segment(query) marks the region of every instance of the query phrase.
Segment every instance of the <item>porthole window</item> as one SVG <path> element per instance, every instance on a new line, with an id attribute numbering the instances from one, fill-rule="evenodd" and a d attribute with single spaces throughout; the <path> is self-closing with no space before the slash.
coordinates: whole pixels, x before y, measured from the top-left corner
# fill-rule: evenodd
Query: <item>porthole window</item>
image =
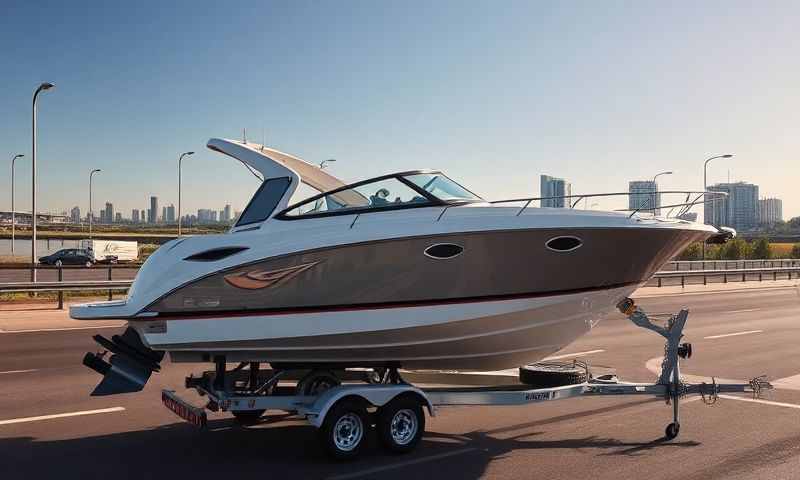
<path id="1" fill-rule="evenodd" d="M 582 242 L 579 238 L 571 236 L 561 236 L 550 239 L 546 243 L 546 247 L 550 250 L 558 252 L 568 252 L 573 251 L 582 246 Z"/>
<path id="2" fill-rule="evenodd" d="M 424 254 L 430 258 L 437 259 L 448 259 L 453 258 L 463 253 L 464 249 L 463 247 L 455 244 L 444 243 L 432 245 L 425 249 Z"/>

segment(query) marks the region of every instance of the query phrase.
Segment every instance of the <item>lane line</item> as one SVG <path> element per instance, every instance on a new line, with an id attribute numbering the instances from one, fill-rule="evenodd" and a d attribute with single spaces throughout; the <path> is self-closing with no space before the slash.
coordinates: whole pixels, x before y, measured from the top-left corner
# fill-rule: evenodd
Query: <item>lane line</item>
<path id="1" fill-rule="evenodd" d="M 795 390 L 800 390 L 800 374 L 791 376 L 779 379 L 771 382 L 774 387 L 777 388 Z"/>
<path id="2" fill-rule="evenodd" d="M 721 398 L 746 402 L 758 403 L 767 405 L 783 407 L 789 408 L 800 409 L 800 405 L 788 403 L 771 401 L 767 400 L 749 398 L 730 395 L 724 394 L 717 395 Z"/>
<path id="3" fill-rule="evenodd" d="M 556 360 L 574 357 L 579 357 L 599 353 L 606 352 L 602 349 L 598 349 L 594 350 L 572 353 L 548 357 L 542 360 L 544 361 Z"/>
<path id="4" fill-rule="evenodd" d="M 38 371 L 38 369 L 28 369 L 24 370 L 20 370 L 4 371 L 0 371 L 0 375 L 7 374 L 25 373 L 34 372 Z"/>
<path id="5" fill-rule="evenodd" d="M 0 329 L 0 333 L 4 334 L 31 333 L 48 332 L 69 331 L 74 330 L 91 330 L 95 329 L 116 328 L 123 328 L 125 325 L 103 325 L 99 326 L 75 327 L 53 328 L 34 329 L 18 330 L 6 330 Z"/>
<path id="6" fill-rule="evenodd" d="M 4 420 L 0 420 L 0 426 L 12 424 L 32 422 L 46 420 L 69 417 L 90 415 L 117 412 L 126 410 L 124 407 L 112 407 L 110 408 L 64 413 L 30 417 L 12 419 Z"/>
<path id="7" fill-rule="evenodd" d="M 715 339 L 731 337 L 738 336 L 753 334 L 759 333 L 763 333 L 763 330 L 753 330 L 747 331 L 737 332 L 725 334 L 715 335 L 703 337 L 703 339 Z"/>
<path id="8" fill-rule="evenodd" d="M 745 309 L 728 311 L 721 312 L 724 314 L 731 314 L 740 313 L 753 312 L 761 310 L 761 308 L 752 308 L 750 309 Z"/>
<path id="9" fill-rule="evenodd" d="M 328 480 L 342 480 L 368 476 L 377 473 L 395 469 L 450 457 L 472 452 L 477 450 L 477 448 L 469 447 L 463 449 L 446 452 L 440 454 L 428 456 L 394 464 L 376 467 L 355 472 L 328 477 Z"/>

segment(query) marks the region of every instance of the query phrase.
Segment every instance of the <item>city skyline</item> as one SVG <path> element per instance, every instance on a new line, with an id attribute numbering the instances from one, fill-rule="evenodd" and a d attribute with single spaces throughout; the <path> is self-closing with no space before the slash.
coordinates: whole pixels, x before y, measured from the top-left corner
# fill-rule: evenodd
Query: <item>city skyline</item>
<path id="1" fill-rule="evenodd" d="M 39 101 L 39 211 L 61 211 L 74 205 L 88 210 L 87 176 L 92 168 L 104 169 L 94 178 L 95 198 L 111 200 L 121 213 L 142 208 L 141 191 L 168 192 L 177 200 L 177 161 L 181 151 L 197 152 L 183 161 L 183 210 L 188 211 L 224 202 L 243 207 L 259 184 L 241 164 L 203 147 L 210 137 L 241 138 L 246 127 L 251 141 L 262 141 L 314 163 L 331 157 L 339 160 L 327 168 L 346 182 L 413 168 L 438 168 L 487 199 L 536 195 L 530 181 L 540 171 L 555 172 L 581 186 L 580 193 L 625 191 L 628 178 L 648 178 L 665 168 L 676 172 L 662 183 L 676 189 L 702 189 L 704 158 L 730 152 L 736 156 L 709 164 L 709 185 L 731 177 L 759 183 L 763 195 L 782 197 L 784 217 L 800 216 L 800 192 L 791 186 L 799 171 L 794 119 L 800 100 L 792 93 L 800 77 L 800 67 L 786 60 L 800 45 L 792 20 L 800 11 L 800 5 L 754 9 L 745 2 L 727 2 L 722 15 L 717 5 L 539 4 L 514 2 L 489 9 L 480 3 L 443 1 L 414 8 L 398 5 L 269 5 L 244 2 L 234 9 L 200 1 L 193 9 L 153 3 L 150 9 L 112 5 L 8 4 L 0 21 L 0 36 L 9 70 L 0 89 L 0 156 L 20 153 L 16 171 L 18 210 L 30 210 L 30 102 L 33 89 L 44 80 L 57 85 Z M 0 209 L 10 210 L 9 183 L 0 184 Z M 482 25 L 454 33 L 446 27 L 455 23 Z M 268 31 L 251 18 L 276 19 Z M 30 38 L 24 34 L 44 23 L 51 27 Z M 328 22 L 344 13 L 348 21 Z M 228 22 L 214 22 L 223 12 Z M 292 28 L 298 21 L 309 28 Z"/>

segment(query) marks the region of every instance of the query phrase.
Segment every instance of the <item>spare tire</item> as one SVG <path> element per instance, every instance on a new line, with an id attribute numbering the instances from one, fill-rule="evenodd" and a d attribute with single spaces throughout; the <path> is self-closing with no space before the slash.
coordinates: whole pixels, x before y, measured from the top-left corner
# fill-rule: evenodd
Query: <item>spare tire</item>
<path id="1" fill-rule="evenodd" d="M 519 368 L 519 379 L 521 383 L 539 388 L 549 388 L 583 383 L 589 380 L 588 369 L 585 364 L 574 362 L 565 363 L 549 362 L 543 362 L 524 366 Z"/>

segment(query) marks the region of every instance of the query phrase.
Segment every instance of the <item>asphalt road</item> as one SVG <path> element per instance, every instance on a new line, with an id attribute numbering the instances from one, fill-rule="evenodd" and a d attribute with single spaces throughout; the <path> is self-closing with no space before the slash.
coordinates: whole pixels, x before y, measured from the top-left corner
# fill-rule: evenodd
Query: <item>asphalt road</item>
<path id="1" fill-rule="evenodd" d="M 100 398 L 87 396 L 100 377 L 79 365 L 84 352 L 96 349 L 90 337 L 101 330 L 0 333 L 0 478 L 170 478 L 215 479 L 241 475 L 259 478 L 435 478 L 662 479 L 796 478 L 800 467 L 800 380 L 791 377 L 800 374 L 800 297 L 794 288 L 645 298 L 638 302 L 650 312 L 674 312 L 686 304 L 692 307 L 686 334 L 695 347 L 694 357 L 684 364 L 684 373 L 742 380 L 765 372 L 788 388 L 773 391 L 766 400 L 782 405 L 722 399 L 713 408 L 691 400 L 683 405 L 681 435 L 670 443 L 659 439 L 672 414 L 662 401 L 636 397 L 574 399 L 523 407 L 473 407 L 443 408 L 435 418 L 428 418 L 427 433 L 415 452 L 402 456 L 387 455 L 376 447 L 368 449 L 357 462 L 331 463 L 317 446 L 314 429 L 296 418 L 274 415 L 257 427 L 240 427 L 223 414 L 210 414 L 210 429 L 199 432 L 160 405 L 160 388 L 182 390 L 183 377 L 193 370 L 183 365 L 168 365 L 138 394 Z M 663 352 L 663 343 L 655 334 L 636 328 L 620 315 L 614 315 L 560 354 L 594 352 L 585 357 L 597 366 L 615 366 L 619 376 L 631 381 L 651 381 L 656 376 L 644 366 Z M 30 417 L 88 411 L 111 408 L 104 413 L 30 421 Z M 111 327 L 101 331 L 108 336 L 120 330 Z"/>

